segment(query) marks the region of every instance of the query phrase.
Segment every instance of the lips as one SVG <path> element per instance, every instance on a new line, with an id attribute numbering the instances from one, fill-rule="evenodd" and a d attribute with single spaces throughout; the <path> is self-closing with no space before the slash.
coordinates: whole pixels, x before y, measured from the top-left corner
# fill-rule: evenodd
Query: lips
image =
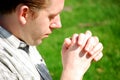
<path id="1" fill-rule="evenodd" d="M 45 38 L 50 37 L 48 36 L 52 33 L 47 33 L 49 34 L 45 34 L 43 38 Z"/>
<path id="2" fill-rule="evenodd" d="M 45 34 L 46 35 L 50 35 L 51 33 L 52 32 Z"/>

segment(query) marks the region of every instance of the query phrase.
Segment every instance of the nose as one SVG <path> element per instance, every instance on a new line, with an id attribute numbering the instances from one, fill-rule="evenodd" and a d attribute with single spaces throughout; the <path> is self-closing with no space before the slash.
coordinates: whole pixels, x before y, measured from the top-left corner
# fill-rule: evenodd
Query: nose
<path id="1" fill-rule="evenodd" d="M 61 24 L 60 15 L 55 16 L 54 18 L 51 22 L 50 27 L 53 28 L 61 28 L 63 26 Z"/>

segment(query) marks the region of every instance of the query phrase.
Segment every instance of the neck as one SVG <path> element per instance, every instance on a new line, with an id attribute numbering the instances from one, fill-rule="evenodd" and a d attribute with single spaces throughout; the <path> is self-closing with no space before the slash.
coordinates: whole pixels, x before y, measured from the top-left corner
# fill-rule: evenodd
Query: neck
<path id="1" fill-rule="evenodd" d="M 19 28 L 18 30 L 19 26 L 18 23 L 17 18 L 14 13 L 10 13 L 12 14 L 7 14 L 0 16 L 0 26 L 1 26 L 14 35 L 19 38 L 18 35 L 19 37 Z"/>

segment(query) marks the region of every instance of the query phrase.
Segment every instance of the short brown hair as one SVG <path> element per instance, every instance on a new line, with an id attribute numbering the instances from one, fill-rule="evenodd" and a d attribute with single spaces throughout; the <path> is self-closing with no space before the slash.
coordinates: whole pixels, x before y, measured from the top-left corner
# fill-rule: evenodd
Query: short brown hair
<path id="1" fill-rule="evenodd" d="M 5 14 L 10 13 L 14 11 L 15 11 L 16 7 L 20 4 L 23 4 L 28 6 L 31 10 L 36 8 L 39 9 L 47 7 L 45 6 L 48 5 L 49 1 L 50 0 L 0 0 L 0 14 Z"/>

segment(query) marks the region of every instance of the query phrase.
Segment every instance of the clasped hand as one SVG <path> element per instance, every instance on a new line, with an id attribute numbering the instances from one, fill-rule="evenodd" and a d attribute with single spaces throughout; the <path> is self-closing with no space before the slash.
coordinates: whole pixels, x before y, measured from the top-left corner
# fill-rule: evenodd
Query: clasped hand
<path id="1" fill-rule="evenodd" d="M 86 31 L 86 33 L 75 34 L 70 38 L 66 38 L 63 44 L 62 49 L 62 56 L 63 70 L 67 71 L 68 72 L 72 74 L 70 75 L 74 74 L 74 76 L 80 75 L 79 76 L 79 77 L 81 76 L 82 77 L 87 70 L 90 66 L 90 65 L 93 60 L 96 61 L 100 60 L 101 59 L 103 55 L 102 53 L 103 47 L 102 43 L 100 43 L 98 37 L 94 36 L 91 35 L 93 34 L 89 31 Z"/>

